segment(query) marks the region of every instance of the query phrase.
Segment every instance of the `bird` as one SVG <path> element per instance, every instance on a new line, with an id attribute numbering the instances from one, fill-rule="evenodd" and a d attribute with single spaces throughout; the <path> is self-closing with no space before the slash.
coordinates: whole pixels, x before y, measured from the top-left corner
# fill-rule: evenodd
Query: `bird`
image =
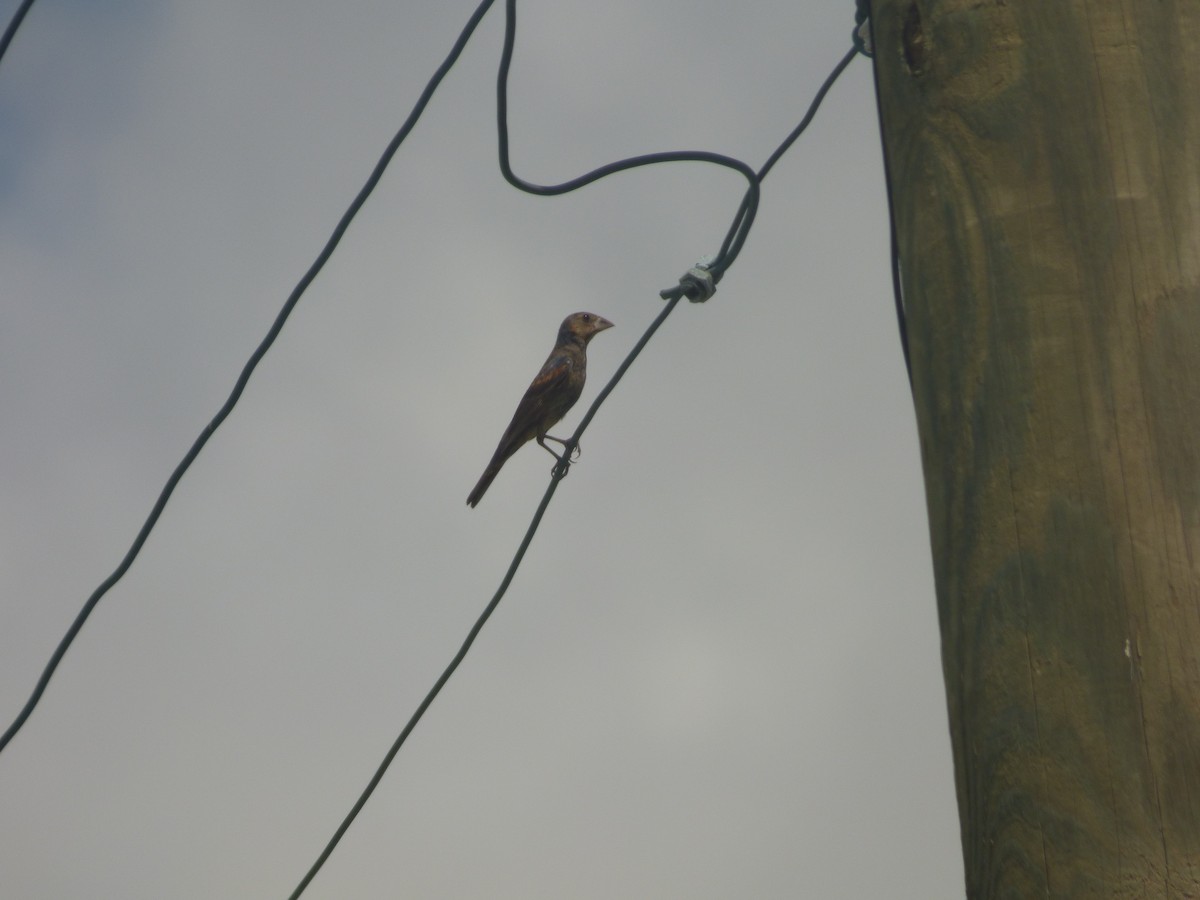
<path id="1" fill-rule="evenodd" d="M 549 439 L 564 445 L 564 454 L 568 442 L 546 434 L 571 408 L 581 395 L 586 380 L 586 347 L 595 334 L 614 326 L 609 320 L 590 312 L 577 312 L 566 317 L 560 326 L 554 348 L 523 396 L 489 463 L 468 498 L 467 503 L 472 509 L 476 506 L 504 464 L 521 446 L 533 439 L 561 462 L 563 457 L 545 444 Z"/>

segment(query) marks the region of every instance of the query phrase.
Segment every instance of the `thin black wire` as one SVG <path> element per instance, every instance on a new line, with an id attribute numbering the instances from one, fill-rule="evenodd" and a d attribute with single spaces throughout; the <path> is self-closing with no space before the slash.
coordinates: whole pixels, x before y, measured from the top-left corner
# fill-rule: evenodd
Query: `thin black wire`
<path id="1" fill-rule="evenodd" d="M 611 379 L 599 393 L 581 420 L 575 431 L 568 440 L 568 445 L 572 447 L 577 446 L 579 439 L 594 417 L 599 408 L 607 398 L 654 334 L 674 309 L 681 297 L 671 298 L 667 305 L 651 324 L 615 372 Z M 565 476 L 571 454 L 565 453 L 562 460 L 563 468 L 555 473 L 557 479 Z"/>
<path id="2" fill-rule="evenodd" d="M 499 165 L 504 178 L 513 186 L 527 193 L 546 196 L 570 192 L 614 173 L 648 165 L 670 162 L 701 162 L 719 165 L 736 170 L 748 180 L 748 186 L 739 214 L 717 257 L 707 265 L 716 280 L 732 264 L 741 248 L 741 241 L 733 241 L 734 232 L 741 230 L 747 233 L 756 213 L 759 200 L 759 177 L 744 161 L 707 151 L 674 151 L 646 154 L 614 162 L 557 185 L 539 185 L 522 179 L 511 169 L 507 120 L 507 84 L 515 45 L 516 23 L 516 0 L 506 0 L 506 26 L 497 82 L 497 113 Z"/>
<path id="3" fill-rule="evenodd" d="M 556 466 L 551 480 L 509 567 L 491 600 L 473 625 L 460 648 L 416 709 L 380 763 L 368 784 L 320 854 L 288 899 L 297 900 L 327 860 L 380 783 L 393 760 L 426 711 L 462 662 L 479 634 L 505 594 L 528 549 L 560 481 L 566 475 L 566 467 Z M 594 403 L 568 443 L 576 443 L 602 401 L 612 390 L 648 342 L 654 333 L 679 302 L 678 297 L 665 306 L 626 358 Z M 569 448 L 564 454 L 564 459 L 569 456 Z"/>
<path id="4" fill-rule="evenodd" d="M 775 150 L 755 175 L 760 183 L 810 124 L 826 95 L 841 74 L 854 58 L 859 50 L 852 47 L 835 66 L 817 91 L 804 116 L 795 128 Z M 737 214 L 718 255 L 718 259 L 724 259 L 728 254 L 730 263 L 740 252 L 754 219 L 754 209 L 747 206 L 748 195 Z"/>
<path id="5" fill-rule="evenodd" d="M 662 292 L 668 302 L 641 337 L 590 406 L 566 444 L 560 463 L 554 467 L 551 480 L 509 567 L 493 597 L 473 625 L 462 645 L 408 720 L 351 809 L 289 898 L 297 900 L 316 876 L 382 780 L 401 747 L 463 660 L 506 592 L 529 547 L 560 481 L 569 471 L 571 451 L 600 408 L 649 341 L 684 296 L 682 289 Z M 854 48 L 839 61 L 819 89 L 799 125 L 786 138 L 756 174 L 742 161 L 703 152 L 661 153 L 641 156 L 613 163 L 558 185 L 537 185 L 522 180 L 511 171 L 508 154 L 506 82 L 511 62 L 515 25 L 515 0 L 507 0 L 508 19 L 498 80 L 497 105 L 500 168 L 507 180 L 516 187 L 531 194 L 550 195 L 565 193 L 619 171 L 656 162 L 677 161 L 706 161 L 733 168 L 746 176 L 750 183 L 719 256 L 726 270 L 738 254 L 755 216 L 760 182 L 809 125 L 830 87 L 858 52 Z"/>
<path id="6" fill-rule="evenodd" d="M 32 7 L 34 0 L 24 0 L 13 15 L 4 33 L 0 38 L 0 61 L 2 61 L 16 33 L 29 10 Z"/>
<path id="7" fill-rule="evenodd" d="M 457 60 L 475 28 L 494 0 L 484 0 L 471 16 L 458 39 L 423 91 L 408 118 L 390 142 L 362 188 L 341 218 L 320 253 L 290 294 L 267 334 L 245 365 L 229 397 L 172 473 L 132 545 L 115 570 L 91 595 L 57 647 L 24 707 L 0 739 L 0 752 L 4 749 L 33 711 L 60 662 L 101 598 L 128 570 L 157 522 L 176 486 L 211 437 L 233 410 L 256 367 L 275 341 L 297 303 L 331 256 L 354 218 L 378 183 L 391 160 L 418 120 L 439 84 Z"/>
<path id="8" fill-rule="evenodd" d="M 888 214 L 890 249 L 890 264 L 898 332 L 905 367 L 911 393 L 913 386 L 913 381 L 906 310 L 903 295 L 891 170 L 885 134 L 883 109 L 881 100 L 877 54 L 878 43 L 876 39 L 874 18 L 870 0 L 857 0 L 859 9 L 856 19 L 860 25 L 865 19 L 870 30 L 872 52 L 871 57 L 880 143 L 881 156 L 883 163 Z"/>

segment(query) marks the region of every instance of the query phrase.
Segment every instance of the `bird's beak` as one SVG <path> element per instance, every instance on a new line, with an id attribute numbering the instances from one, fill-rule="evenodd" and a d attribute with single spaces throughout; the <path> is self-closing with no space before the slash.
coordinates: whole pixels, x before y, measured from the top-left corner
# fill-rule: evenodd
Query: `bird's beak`
<path id="1" fill-rule="evenodd" d="M 593 334 L 607 329 L 613 327 L 613 323 L 605 318 L 596 315 L 593 325 Z"/>

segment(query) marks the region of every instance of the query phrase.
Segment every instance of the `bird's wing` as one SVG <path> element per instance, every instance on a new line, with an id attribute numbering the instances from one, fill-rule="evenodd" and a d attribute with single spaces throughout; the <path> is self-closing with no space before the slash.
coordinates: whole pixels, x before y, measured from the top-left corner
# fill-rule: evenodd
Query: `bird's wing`
<path id="1" fill-rule="evenodd" d="M 576 362 L 571 355 L 566 353 L 554 353 L 547 360 L 538 374 L 531 383 L 525 395 L 527 399 L 540 399 L 547 396 L 553 396 L 569 382 Z"/>
<path id="2" fill-rule="evenodd" d="M 545 428 L 554 423 L 543 423 L 543 420 L 550 411 L 561 405 L 563 396 L 568 393 L 575 362 L 569 354 L 552 354 L 532 381 L 519 404 L 513 420 L 513 426 L 517 429 L 522 430 L 542 424 Z M 562 416 L 561 411 L 555 419 Z"/>
<path id="3" fill-rule="evenodd" d="M 569 354 L 553 353 L 547 360 L 522 397 L 512 419 L 499 444 L 496 455 L 506 458 L 522 444 L 553 424 L 566 410 L 559 410 L 563 397 L 569 394 L 572 373 L 575 363 Z"/>

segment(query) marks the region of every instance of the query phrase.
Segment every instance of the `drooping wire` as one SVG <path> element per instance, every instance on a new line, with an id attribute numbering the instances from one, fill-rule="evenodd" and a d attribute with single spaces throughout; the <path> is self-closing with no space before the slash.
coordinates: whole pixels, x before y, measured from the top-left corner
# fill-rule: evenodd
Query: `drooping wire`
<path id="1" fill-rule="evenodd" d="M 554 467 L 551 480 L 506 573 L 493 597 L 470 629 L 462 645 L 411 716 L 348 813 L 288 899 L 297 900 L 323 866 L 375 791 L 403 744 L 463 660 L 505 594 L 528 549 L 560 481 L 569 471 L 571 451 L 602 405 L 659 327 L 663 324 L 685 294 L 681 288 L 660 292 L 668 301 L 592 403 L 566 444 L 560 463 Z M 656 162 L 679 161 L 705 161 L 727 166 L 745 174 L 751 182 L 716 261 L 722 262 L 721 273 L 734 261 L 752 225 L 761 181 L 809 125 L 830 88 L 858 52 L 854 48 L 839 61 L 814 96 L 805 115 L 757 173 L 738 160 L 700 152 L 650 154 L 616 162 L 559 185 L 537 185 L 522 180 L 512 172 L 508 157 L 506 83 L 511 60 L 515 28 L 515 0 L 507 0 L 508 17 L 498 85 L 498 121 L 500 169 L 511 184 L 528 193 L 544 195 L 562 194 L 619 171 Z"/>
<path id="2" fill-rule="evenodd" d="M 233 410 L 257 366 L 275 341 L 300 298 L 330 258 L 356 215 L 377 185 L 391 160 L 420 117 L 439 84 L 457 60 L 479 22 L 495 0 L 484 0 L 471 16 L 446 58 L 436 71 L 417 101 L 409 116 L 387 146 L 365 183 L 337 224 L 322 250 L 290 294 L 266 335 L 243 368 L 229 397 L 201 433 L 167 480 L 152 509 L 125 556 L 115 570 L 90 596 L 55 650 L 25 705 L 9 727 L 0 738 L 0 752 L 4 749 L 32 713 L 63 657 L 104 594 L 121 579 L 132 564 L 159 518 L 178 483 L 212 436 Z"/>
<path id="3" fill-rule="evenodd" d="M 504 178 L 513 186 L 526 193 L 547 196 L 570 192 L 612 174 L 642 166 L 671 162 L 704 162 L 731 168 L 744 176 L 749 183 L 739 214 L 718 255 L 707 266 L 717 280 L 736 258 L 756 212 L 759 199 L 759 176 L 744 162 L 727 156 L 706 151 L 674 151 L 645 154 L 614 162 L 557 185 L 540 185 L 526 181 L 515 174 L 510 162 L 507 117 L 507 101 L 508 78 L 515 46 L 516 22 L 516 0 L 506 0 L 506 26 L 497 82 L 497 114 L 499 165 Z M 737 232 L 742 232 L 742 240 L 733 240 Z"/>
<path id="4" fill-rule="evenodd" d="M 24 0 L 12 16 L 9 23 L 0 39 L 0 61 L 2 61 L 16 33 L 29 10 L 32 7 L 34 0 Z"/>
<path id="5" fill-rule="evenodd" d="M 896 319 L 905 368 L 911 391 L 913 386 L 906 308 L 903 295 L 892 179 L 886 137 L 883 109 L 881 99 L 878 65 L 874 49 L 878 47 L 875 31 L 875 18 L 872 13 L 871 0 L 857 0 L 856 22 L 859 27 L 856 31 L 856 50 L 871 58 L 881 155 L 883 164 L 888 216 L 890 248 L 890 263 Z M 865 21 L 870 37 L 870 52 L 861 44 L 861 27 Z"/>

